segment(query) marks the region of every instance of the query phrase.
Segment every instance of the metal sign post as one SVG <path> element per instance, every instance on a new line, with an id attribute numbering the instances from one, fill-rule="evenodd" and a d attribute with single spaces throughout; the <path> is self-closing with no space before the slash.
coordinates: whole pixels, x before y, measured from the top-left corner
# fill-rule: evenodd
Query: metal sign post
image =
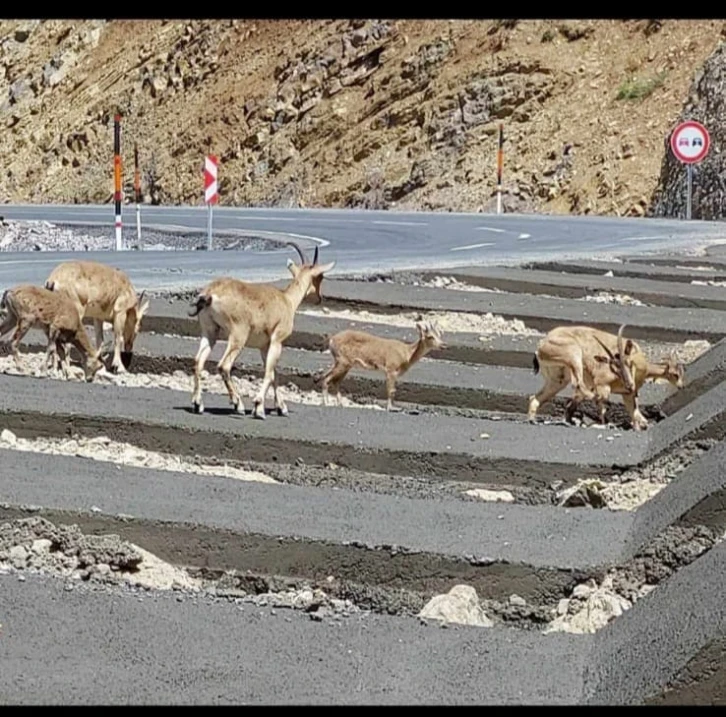
<path id="1" fill-rule="evenodd" d="M 686 219 L 690 221 L 692 214 L 693 165 L 703 160 L 709 151 L 710 145 L 710 137 L 708 131 L 701 123 L 694 121 L 687 121 L 678 125 L 673 131 L 670 138 L 670 146 L 675 157 L 681 162 L 686 164 L 687 173 L 687 188 Z"/>

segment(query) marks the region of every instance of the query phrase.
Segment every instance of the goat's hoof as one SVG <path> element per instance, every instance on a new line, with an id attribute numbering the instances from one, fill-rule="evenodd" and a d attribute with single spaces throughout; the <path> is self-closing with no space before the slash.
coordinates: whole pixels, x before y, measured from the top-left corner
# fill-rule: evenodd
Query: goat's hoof
<path id="1" fill-rule="evenodd" d="M 204 411 L 204 406 L 202 402 L 198 402 L 194 401 L 193 404 L 193 409 L 194 413 L 198 414 L 202 414 Z"/>
<path id="2" fill-rule="evenodd" d="M 257 419 L 264 420 L 266 417 L 263 403 L 256 403 L 253 413 L 253 417 Z"/>
<path id="3" fill-rule="evenodd" d="M 245 415 L 245 410 L 244 406 L 242 402 L 237 402 L 239 403 L 233 403 L 233 407 L 235 412 L 240 415 Z"/>
<path id="4" fill-rule="evenodd" d="M 285 406 L 281 407 L 278 407 L 277 410 L 278 415 L 282 417 L 287 417 L 289 414 L 288 408 Z"/>

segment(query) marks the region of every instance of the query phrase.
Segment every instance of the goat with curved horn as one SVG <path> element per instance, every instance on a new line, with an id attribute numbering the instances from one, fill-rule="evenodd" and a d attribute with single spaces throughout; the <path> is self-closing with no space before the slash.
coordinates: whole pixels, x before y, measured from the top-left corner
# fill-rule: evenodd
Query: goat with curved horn
<path id="1" fill-rule="evenodd" d="M 306 258 L 302 250 L 299 245 L 295 242 L 291 241 L 287 241 L 286 244 L 294 248 L 300 256 L 301 264 L 306 264 L 307 262 Z"/>

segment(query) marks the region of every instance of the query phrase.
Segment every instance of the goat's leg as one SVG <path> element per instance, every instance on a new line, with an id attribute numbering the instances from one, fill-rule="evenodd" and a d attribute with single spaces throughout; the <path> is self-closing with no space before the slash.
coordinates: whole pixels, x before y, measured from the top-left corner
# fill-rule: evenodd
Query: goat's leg
<path id="1" fill-rule="evenodd" d="M 218 330 L 216 326 L 210 325 L 202 325 L 202 335 L 198 351 L 195 358 L 195 368 L 193 382 L 194 380 L 192 398 L 193 408 L 194 412 L 200 414 L 204 412 L 204 406 L 202 402 L 201 375 L 207 360 L 217 340 Z"/>
<path id="2" fill-rule="evenodd" d="M 22 321 L 22 319 L 18 319 L 18 322 L 10 344 L 16 367 L 19 371 L 24 372 L 25 370 L 24 364 L 21 360 L 19 352 L 19 343 L 31 328 L 31 325 Z"/>
<path id="3" fill-rule="evenodd" d="M 648 427 L 648 422 L 640 411 L 638 404 L 638 399 L 637 395 L 631 394 L 623 394 L 622 398 L 626 409 L 630 416 L 632 424 L 634 430 L 639 431 Z"/>
<path id="4" fill-rule="evenodd" d="M 63 375 L 66 380 L 69 380 L 71 376 L 70 366 L 68 356 L 64 342 L 60 340 L 56 340 L 55 345 L 55 350 L 58 355 Z"/>
<path id="5" fill-rule="evenodd" d="M 97 350 L 100 350 L 99 356 L 104 353 L 104 349 L 108 350 L 109 346 L 104 346 L 104 321 L 99 319 L 94 319 L 93 323 L 94 325 L 95 341 Z"/>
<path id="6" fill-rule="evenodd" d="M 265 372 L 261 387 L 254 401 L 254 409 L 253 414 L 255 418 L 264 419 L 265 415 L 264 405 L 266 396 L 274 375 L 275 368 L 281 354 L 282 348 L 282 344 L 280 340 L 276 338 L 272 338 L 268 347 L 265 365 Z"/>
<path id="7" fill-rule="evenodd" d="M 395 411 L 400 411 L 401 409 L 393 406 L 393 399 L 396 392 L 396 381 L 398 377 L 397 373 L 392 371 L 386 371 L 386 378 L 387 405 L 386 410 L 390 412 Z"/>
<path id="8" fill-rule="evenodd" d="M 274 401 L 275 407 L 279 416 L 288 416 L 289 412 L 285 402 L 279 393 L 277 380 L 276 369 L 273 368 L 272 375 L 272 382 Z M 269 351 L 269 345 L 260 349 L 263 366 L 267 366 L 267 358 Z"/>
<path id="9" fill-rule="evenodd" d="M 528 419 L 531 423 L 535 421 L 536 413 L 540 406 L 554 398 L 560 391 L 564 389 L 569 381 L 566 369 L 560 369 L 554 376 L 550 374 L 544 374 L 546 384 L 534 395 L 530 396 L 528 408 Z"/>
<path id="10" fill-rule="evenodd" d="M 229 397 L 236 413 L 244 415 L 245 411 L 243 401 L 232 380 L 231 373 L 232 368 L 236 359 L 246 343 L 247 336 L 241 337 L 235 334 L 230 334 L 227 343 L 227 347 L 218 365 L 218 371 L 222 378 L 227 389 Z"/>
<path id="11" fill-rule="evenodd" d="M 114 336 L 113 347 L 113 357 L 111 365 L 111 371 L 118 374 L 126 373 L 127 372 L 121 360 L 121 348 L 123 340 L 123 335 L 126 318 L 126 312 L 115 312 L 113 319 L 113 332 Z"/>
<path id="12" fill-rule="evenodd" d="M 15 327 L 16 323 L 16 317 L 12 313 L 8 312 L 8 313 L 4 320 L 0 326 L 0 338 L 7 334 L 11 329 Z"/>
<path id="13" fill-rule="evenodd" d="M 338 361 L 328 370 L 322 380 L 322 391 L 324 404 L 329 405 L 328 399 L 329 397 L 329 387 L 335 390 L 338 405 L 342 406 L 342 398 L 340 390 L 340 385 L 343 380 L 351 369 L 351 365 L 343 361 Z"/>

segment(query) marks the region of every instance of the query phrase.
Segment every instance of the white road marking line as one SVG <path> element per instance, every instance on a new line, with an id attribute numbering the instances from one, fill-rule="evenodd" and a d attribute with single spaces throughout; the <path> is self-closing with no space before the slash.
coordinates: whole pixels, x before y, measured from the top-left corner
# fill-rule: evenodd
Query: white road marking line
<path id="1" fill-rule="evenodd" d="M 481 226 L 483 227 L 476 227 L 475 229 L 477 230 L 494 232 L 499 233 L 504 233 L 506 230 L 498 228 L 486 227 Z"/>
<path id="2" fill-rule="evenodd" d="M 656 235 L 652 236 L 644 236 L 626 237 L 618 239 L 620 242 L 633 241 L 643 241 L 659 239 L 669 239 L 671 235 Z"/>
<path id="3" fill-rule="evenodd" d="M 413 226 L 428 226 L 427 222 L 408 222 L 404 221 L 382 220 L 374 220 L 370 223 L 380 225 L 390 225 Z"/>
<path id="4" fill-rule="evenodd" d="M 526 233 L 521 233 L 518 237 L 519 240 L 527 239 L 531 237 L 531 235 Z"/>
<path id="5" fill-rule="evenodd" d="M 470 249 L 474 249 L 489 246 L 493 246 L 495 243 L 479 243 L 477 244 L 468 245 L 457 247 L 451 248 L 450 251 L 461 251 Z"/>

